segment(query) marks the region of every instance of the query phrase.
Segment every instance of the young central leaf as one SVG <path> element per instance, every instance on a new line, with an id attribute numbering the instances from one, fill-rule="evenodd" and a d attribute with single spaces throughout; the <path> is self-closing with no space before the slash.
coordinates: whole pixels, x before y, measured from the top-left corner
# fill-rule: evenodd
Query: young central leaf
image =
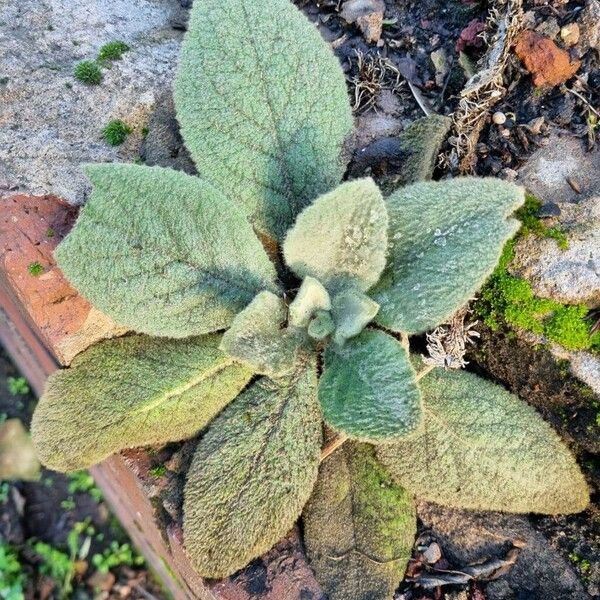
<path id="1" fill-rule="evenodd" d="M 301 278 L 311 276 L 321 282 L 329 292 L 350 286 L 365 291 L 377 282 L 385 266 L 386 259 L 388 218 L 386 208 L 380 191 L 372 179 L 362 179 L 342 184 L 334 190 L 318 198 L 300 214 L 294 226 L 287 235 L 284 245 L 284 255 L 287 265 Z"/>
<path id="2" fill-rule="evenodd" d="M 378 456 L 397 481 L 419 497 L 445 505 L 468 509 L 551 514 L 578 512 L 587 506 L 589 499 L 586 483 L 573 457 L 552 428 L 529 406 L 502 388 L 467 372 L 435 370 L 421 381 L 424 407 L 424 428 L 409 440 L 378 446 Z"/>
<path id="3" fill-rule="evenodd" d="M 316 368 L 312 362 L 286 384 L 277 384 L 266 378 L 261 379 L 246 391 L 217 418 L 199 444 L 190 469 L 184 493 L 184 536 L 185 546 L 193 565 L 202 576 L 216 578 L 228 576 L 268 550 L 292 528 L 310 494 L 317 476 L 322 438 L 321 423 L 316 394 Z"/>
<path id="4" fill-rule="evenodd" d="M 286 306 L 282 299 L 267 290 L 258 294 L 254 300 L 235 318 L 230 328 L 223 336 L 221 347 L 223 351 L 252 368 L 255 372 L 273 377 L 280 377 L 291 373 L 296 366 L 301 341 L 301 337 L 282 327 L 285 322 L 287 314 Z"/>
<path id="5" fill-rule="evenodd" d="M 113 164 L 87 166 L 85 170 L 94 185 L 92 196 L 82 210 L 76 226 L 55 251 L 58 264 L 72 284 L 92 303 L 119 323 L 142 333 L 178 338 L 206 333 L 227 327 L 237 312 L 244 308 L 258 292 L 264 289 L 275 289 L 275 270 L 242 212 L 219 192 L 201 179 L 163 168 Z"/>
<path id="6" fill-rule="evenodd" d="M 352 438 L 371 442 L 388 441 L 408 434 L 418 427 L 421 419 L 421 402 L 413 368 L 409 361 L 407 352 L 394 338 L 380 331 L 365 330 L 359 336 L 350 339 L 341 347 L 332 344 L 325 353 L 325 369 L 319 383 L 319 396 L 324 418 L 328 424 Z"/>
<path id="7" fill-rule="evenodd" d="M 200 173 L 233 200 L 241 202 L 259 230 L 281 240 L 298 213 L 313 199 L 338 184 L 345 170 L 345 161 L 341 158 L 343 142 L 351 133 L 353 124 L 343 73 L 335 57 L 314 26 L 287 0 L 197 0 L 193 5 L 175 82 L 175 102 L 182 135 Z"/>
<path id="8" fill-rule="evenodd" d="M 416 511 L 411 495 L 392 481 L 390 476 L 374 457 L 372 447 L 347 442 L 343 447 L 324 461 L 321 466 L 317 483 L 303 514 L 304 526 L 304 539 L 311 565 L 314 569 L 318 580 L 330 600 L 390 600 L 403 577 L 412 549 L 416 532 Z"/>
<path id="9" fill-rule="evenodd" d="M 45 392 L 38 404 L 32 420 L 32 436 L 40 460 L 48 467 L 61 472 L 86 468 L 123 449 L 182 440 L 195 435 L 239 393 L 251 378 L 253 372 L 235 362 L 218 348 L 222 336 L 213 334 L 197 338 L 178 340 L 159 339 L 140 335 L 100 342 L 76 357 L 69 368 L 58 371 L 49 378 Z"/>
<path id="10" fill-rule="evenodd" d="M 381 305 L 376 321 L 385 327 L 399 332 L 418 333 L 439 325 L 470 300 L 497 264 L 504 244 L 519 229 L 519 222 L 510 216 L 524 201 L 524 190 L 512 184 L 494 179 L 459 178 L 440 182 L 423 182 L 399 189 L 386 200 L 390 223 L 389 231 L 391 247 L 388 264 L 380 282 L 370 295 Z"/>

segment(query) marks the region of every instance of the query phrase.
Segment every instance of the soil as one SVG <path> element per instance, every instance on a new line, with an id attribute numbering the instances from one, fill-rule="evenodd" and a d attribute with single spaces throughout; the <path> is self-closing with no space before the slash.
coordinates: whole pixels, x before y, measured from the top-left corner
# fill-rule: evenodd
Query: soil
<path id="1" fill-rule="evenodd" d="M 43 468 L 38 481 L 3 482 L 0 503 L 0 548 L 13 552 L 18 558 L 23 577 L 21 586 L 25 600 L 61 600 L 66 597 L 81 600 L 153 599 L 162 600 L 166 598 L 160 587 L 143 565 L 143 559 L 138 555 L 91 480 L 83 474 L 75 491 L 72 478 Z M 29 423 L 36 401 L 31 393 L 14 395 L 9 390 L 7 383 L 9 377 L 18 378 L 19 374 L 0 346 L 0 414 L 3 419 L 19 418 L 25 424 Z M 63 561 L 70 561 L 69 535 L 78 523 L 86 523 L 85 529 L 78 537 L 71 588 L 65 586 L 65 579 L 49 573 L 50 567 L 59 568 Z M 119 562 L 105 573 L 94 565 L 94 556 L 106 553 L 116 556 L 115 546 L 121 550 Z M 40 554 L 34 547 L 40 542 L 61 553 L 62 557 L 44 560 L 45 554 Z M 17 600 L 19 596 L 7 596 L 11 600 Z"/>

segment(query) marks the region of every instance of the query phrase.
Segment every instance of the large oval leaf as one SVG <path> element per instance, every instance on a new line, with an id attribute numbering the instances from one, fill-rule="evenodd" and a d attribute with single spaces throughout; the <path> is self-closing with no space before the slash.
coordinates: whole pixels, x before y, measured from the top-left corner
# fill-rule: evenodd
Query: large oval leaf
<path id="1" fill-rule="evenodd" d="M 236 363 L 218 348 L 222 336 L 213 334 L 185 340 L 169 340 L 137 335 L 100 342 L 76 357 L 69 368 L 58 371 L 49 378 L 45 392 L 38 404 L 32 420 L 32 435 L 40 460 L 48 467 L 62 472 L 86 468 L 123 449 L 182 440 L 195 435 L 240 392 L 252 376 L 252 371 Z"/>
<path id="2" fill-rule="evenodd" d="M 260 230 L 280 240 L 302 208 L 316 197 L 338 184 L 345 170 L 345 162 L 341 158 L 342 144 L 352 129 L 352 120 L 343 73 L 338 62 L 313 25 L 287 0 L 199 0 L 194 3 L 181 53 L 175 85 L 175 101 L 183 138 L 201 174 L 231 198 L 241 203 Z"/>
<path id="3" fill-rule="evenodd" d="M 311 364 L 290 381 L 276 383 L 266 378 L 261 379 L 246 391 L 216 419 L 198 445 L 189 473 L 184 493 L 184 542 L 192 564 L 202 576 L 216 578 L 228 576 L 268 550 L 292 528 L 310 494 L 317 476 L 322 438 L 320 415 L 316 398 L 316 368 Z"/>
<path id="4" fill-rule="evenodd" d="M 206 333 L 227 327 L 235 315 L 262 289 L 274 289 L 275 270 L 242 212 L 209 184 L 199 179 L 168 169 L 117 164 L 88 166 L 84 169 L 94 185 L 92 196 L 84 207 L 74 228 L 56 250 L 57 263 L 74 286 L 97 307 L 121 324 L 142 333 L 179 338 Z"/>
<path id="5" fill-rule="evenodd" d="M 330 600 L 391 600 L 404 574 L 412 549 L 416 532 L 416 512 L 412 496 L 392 481 L 390 476 L 375 458 L 372 447 L 348 442 L 322 463 L 313 493 L 303 513 L 304 527 L 304 540 L 309 558 L 318 580 Z"/>
<path id="6" fill-rule="evenodd" d="M 312 276 L 322 283 L 330 292 L 352 286 L 364 291 L 377 282 L 385 266 L 387 247 L 388 218 L 383 198 L 376 184 L 369 178 L 344 183 L 332 191 L 319 197 L 300 214 L 293 228 L 289 231 L 284 244 L 284 254 L 287 265 L 301 278 Z"/>
<path id="7" fill-rule="evenodd" d="M 379 283 L 370 295 L 381 305 L 376 321 L 385 327 L 396 331 L 416 333 L 430 329 L 447 320 L 452 314 L 469 301 L 491 273 L 498 261 L 504 244 L 519 229 L 519 221 L 508 216 L 524 202 L 524 190 L 512 184 L 491 178 L 458 178 L 441 182 L 423 182 L 402 188 L 386 199 L 390 223 L 389 234 L 391 245 L 387 267 Z"/>
<path id="8" fill-rule="evenodd" d="M 319 383 L 319 397 L 325 421 L 335 429 L 355 439 L 376 442 L 389 441 L 407 435 L 419 426 L 421 419 L 421 401 L 414 370 L 405 349 L 394 339 L 383 331 L 365 330 L 358 336 L 350 339 L 341 347 L 334 344 L 329 346 L 325 355 L 325 368 Z"/>
<path id="9" fill-rule="evenodd" d="M 572 455 L 551 427 L 529 406 L 502 388 L 467 372 L 435 370 L 420 381 L 424 405 L 424 429 L 405 441 L 378 447 L 378 456 L 399 483 L 421 498 L 459 508 L 516 512 L 533 512 L 551 514 L 578 512 L 585 508 L 589 500 L 586 483 Z"/>

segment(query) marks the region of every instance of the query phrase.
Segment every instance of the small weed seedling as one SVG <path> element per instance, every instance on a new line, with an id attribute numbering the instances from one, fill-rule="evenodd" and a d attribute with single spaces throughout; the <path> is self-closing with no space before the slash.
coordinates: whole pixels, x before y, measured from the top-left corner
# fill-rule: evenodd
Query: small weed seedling
<path id="1" fill-rule="evenodd" d="M 30 390 L 28 383 L 24 377 L 17 377 L 9 376 L 7 379 L 7 383 L 8 389 L 11 395 L 16 396 L 23 396 L 29 394 Z"/>
<path id="2" fill-rule="evenodd" d="M 121 59 L 124 53 L 130 50 L 130 47 L 125 42 L 121 41 L 113 41 L 107 43 L 101 47 L 98 56 L 98 60 L 102 62 L 108 61 L 119 60 Z"/>
<path id="3" fill-rule="evenodd" d="M 108 144 L 112 146 L 117 146 L 123 143 L 132 130 L 128 125 L 121 120 L 114 120 L 109 122 L 102 132 L 103 137 Z"/>
<path id="4" fill-rule="evenodd" d="M 98 85 L 102 82 L 103 76 L 100 67 L 96 62 L 87 60 L 77 64 L 74 71 L 74 75 L 77 80 L 87 85 Z"/>
<path id="5" fill-rule="evenodd" d="M 372 178 L 342 181 L 347 166 L 343 149 L 354 128 L 343 71 L 313 25 L 287 0 L 203 0 L 194 4 L 178 67 L 174 95 L 182 135 L 202 177 L 162 168 L 128 164 L 101 164 L 84 167 L 94 189 L 75 226 L 54 253 L 63 272 L 91 303 L 136 334 L 98 343 L 74 359 L 70 367 L 52 375 L 31 423 L 34 442 L 44 464 L 62 472 L 86 468 L 123 449 L 199 437 L 184 489 L 183 522 L 185 548 L 199 574 L 215 579 L 235 573 L 282 539 L 302 515 L 307 553 L 325 593 L 332 600 L 390 600 L 406 569 L 416 530 L 415 497 L 465 509 L 555 514 L 582 511 L 590 500 L 584 477 L 567 447 L 535 410 L 504 389 L 471 373 L 430 367 L 409 352 L 411 335 L 420 335 L 453 318 L 493 272 L 505 244 L 521 226 L 512 215 L 524 202 L 524 190 L 503 180 L 470 178 L 429 182 L 437 150 L 430 141 L 441 118 L 425 119 L 426 139 L 411 138 L 422 154 L 411 155 L 409 184 L 384 197 Z"/>

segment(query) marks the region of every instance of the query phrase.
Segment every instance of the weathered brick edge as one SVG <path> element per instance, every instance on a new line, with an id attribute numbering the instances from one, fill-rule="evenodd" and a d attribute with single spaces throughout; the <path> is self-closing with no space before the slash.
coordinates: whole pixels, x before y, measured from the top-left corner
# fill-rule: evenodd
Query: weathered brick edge
<path id="1" fill-rule="evenodd" d="M 47 377 L 60 365 L 68 364 L 73 356 L 98 340 L 123 333 L 111 320 L 97 311 L 69 285 L 54 262 L 52 252 L 76 220 L 77 210 L 56 197 L 17 195 L 0 199 L 0 342 L 30 382 L 36 394 L 41 396 Z M 154 510 L 133 467 L 117 454 L 91 470 L 107 500 L 134 542 L 175 600 L 320 600 L 323 596 L 304 557 L 297 531 L 293 531 L 287 538 L 249 568 L 224 581 L 205 581 L 195 573 L 184 552 L 180 530 L 173 526 L 163 535 L 157 525 Z M 30 266 L 38 262 L 44 272 L 36 276 L 30 272 Z"/>

